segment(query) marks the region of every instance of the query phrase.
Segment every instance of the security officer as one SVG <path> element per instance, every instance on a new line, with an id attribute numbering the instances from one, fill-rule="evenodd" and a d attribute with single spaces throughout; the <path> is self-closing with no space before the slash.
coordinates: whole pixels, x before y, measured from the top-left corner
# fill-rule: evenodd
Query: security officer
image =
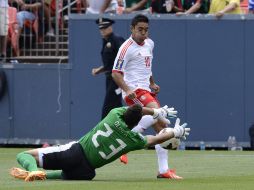
<path id="1" fill-rule="evenodd" d="M 112 23 L 113 25 L 114 21 L 108 18 L 100 18 L 96 20 L 96 25 L 97 23 L 102 37 L 103 39 L 103 44 L 102 48 L 101 53 L 103 64 L 103 66 L 97 67 L 92 69 L 92 75 L 97 75 L 101 73 L 105 73 L 106 77 L 106 94 L 102 110 L 102 119 L 108 114 L 110 110 L 117 107 L 121 107 L 122 105 L 121 91 L 112 78 L 111 75 L 112 68 L 114 64 L 114 61 L 120 47 L 125 40 L 121 37 L 120 36 L 116 36 L 113 32 Z"/>

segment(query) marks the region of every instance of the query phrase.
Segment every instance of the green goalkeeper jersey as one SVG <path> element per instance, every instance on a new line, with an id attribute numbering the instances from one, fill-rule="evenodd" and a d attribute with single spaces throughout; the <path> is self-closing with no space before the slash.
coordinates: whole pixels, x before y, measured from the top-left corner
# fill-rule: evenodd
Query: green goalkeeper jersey
<path id="1" fill-rule="evenodd" d="M 129 151 L 141 149 L 145 148 L 147 144 L 147 138 L 138 133 L 133 132 L 129 129 L 123 120 L 122 117 L 127 108 L 125 107 L 120 108 L 116 108 L 110 111 L 110 113 L 88 133 L 79 140 L 79 144 L 80 143 L 86 155 L 86 156 L 90 163 L 94 168 L 98 168 L 115 160 L 124 154 L 129 152 Z"/>

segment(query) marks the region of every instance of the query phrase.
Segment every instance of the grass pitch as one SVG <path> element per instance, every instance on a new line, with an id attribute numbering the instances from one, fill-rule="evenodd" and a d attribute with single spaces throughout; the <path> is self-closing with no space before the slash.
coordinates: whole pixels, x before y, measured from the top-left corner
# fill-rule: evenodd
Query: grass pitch
<path id="1" fill-rule="evenodd" d="M 97 170 L 97 175 L 93 181 L 70 181 L 52 180 L 29 182 L 25 182 L 11 177 L 8 172 L 9 169 L 14 166 L 18 166 L 15 158 L 17 153 L 26 149 L 0 148 L 0 190 L 6 190 L 10 189 L 15 190 L 87 190 L 151 190 L 235 190 L 254 190 L 254 152 L 246 151 L 174 151 L 170 151 L 169 154 L 171 168 L 176 168 L 179 175 L 184 177 L 184 180 L 178 181 L 163 179 L 156 179 L 157 169 L 157 158 L 154 150 L 148 150 L 136 151 L 129 154 L 129 165 L 123 165 L 118 160 Z"/>

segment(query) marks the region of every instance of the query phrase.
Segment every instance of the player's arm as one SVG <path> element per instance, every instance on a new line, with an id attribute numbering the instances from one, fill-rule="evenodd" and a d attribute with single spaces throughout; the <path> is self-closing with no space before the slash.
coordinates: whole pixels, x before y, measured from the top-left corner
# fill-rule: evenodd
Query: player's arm
<path id="1" fill-rule="evenodd" d="M 123 74 L 122 73 L 113 71 L 112 73 L 112 77 L 116 84 L 124 91 L 125 91 L 126 95 L 127 96 L 131 99 L 137 98 L 136 97 L 136 96 L 135 92 L 132 91 L 125 82 L 123 78 Z"/>
<path id="2" fill-rule="evenodd" d="M 175 118 L 178 112 L 176 112 L 178 111 L 173 109 L 175 108 L 171 107 L 170 108 L 166 105 L 162 107 L 157 109 L 155 108 L 142 107 L 142 114 L 145 115 L 149 115 L 153 116 L 154 119 L 160 119 L 167 120 L 168 117 L 173 117 Z"/>
<path id="3" fill-rule="evenodd" d="M 136 98 L 136 96 L 135 92 L 131 90 L 124 80 L 123 73 L 124 75 L 124 70 L 129 60 L 129 57 L 133 55 L 131 54 L 133 53 L 129 52 L 129 46 L 133 43 L 129 43 L 129 41 L 126 41 L 120 48 L 115 59 L 114 65 L 112 71 L 112 77 L 115 82 L 126 94 L 126 96 L 132 99 Z"/>
<path id="4" fill-rule="evenodd" d="M 174 128 L 168 128 L 172 130 L 164 130 L 166 131 L 155 136 L 149 135 L 145 136 L 147 137 L 147 146 L 152 146 L 158 144 L 159 144 L 168 140 L 174 137 L 177 138 L 185 138 L 186 140 L 186 136 L 188 136 L 190 132 L 190 128 L 186 128 L 187 124 L 185 123 L 181 125 L 180 124 L 180 120 L 181 119 L 177 118 Z"/>
<path id="5" fill-rule="evenodd" d="M 166 132 L 155 136 L 151 135 L 147 135 L 146 138 L 147 136 L 147 147 L 154 146 L 154 145 L 162 143 L 174 137 L 174 135 L 173 131 L 169 131 L 171 132 Z"/>

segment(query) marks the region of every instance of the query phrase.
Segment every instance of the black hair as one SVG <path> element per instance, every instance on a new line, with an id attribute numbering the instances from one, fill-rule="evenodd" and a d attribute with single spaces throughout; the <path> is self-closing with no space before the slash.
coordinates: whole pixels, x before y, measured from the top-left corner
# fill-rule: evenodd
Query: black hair
<path id="1" fill-rule="evenodd" d="M 139 14 L 137 15 L 133 18 L 131 23 L 132 27 L 134 27 L 140 22 L 149 23 L 149 21 L 148 17 L 142 14 Z"/>
<path id="2" fill-rule="evenodd" d="M 130 106 L 123 115 L 123 119 L 128 127 L 132 129 L 132 128 L 138 124 L 142 117 L 142 106 L 138 104 L 133 104 L 135 105 Z"/>

